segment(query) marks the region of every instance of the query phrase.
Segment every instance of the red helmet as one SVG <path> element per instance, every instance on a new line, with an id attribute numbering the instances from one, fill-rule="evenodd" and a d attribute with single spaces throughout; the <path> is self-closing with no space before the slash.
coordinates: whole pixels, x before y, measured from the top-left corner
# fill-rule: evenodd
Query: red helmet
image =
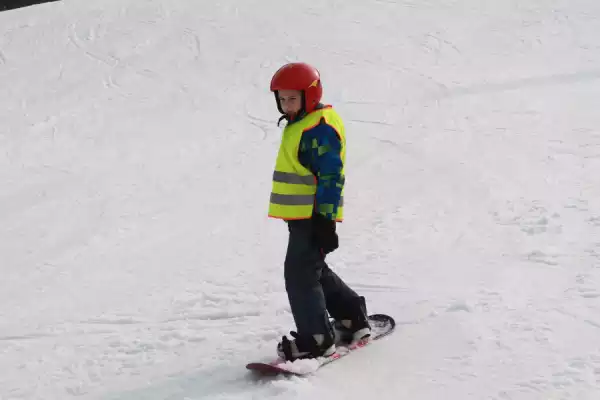
<path id="1" fill-rule="evenodd" d="M 271 81 L 270 90 L 274 92 L 281 90 L 298 90 L 303 92 L 304 102 L 304 108 L 307 113 L 312 112 L 320 102 L 322 95 L 322 88 L 319 71 L 312 66 L 305 63 L 290 63 L 281 67 L 274 75 Z M 278 109 L 281 111 L 281 107 L 276 93 Z"/>

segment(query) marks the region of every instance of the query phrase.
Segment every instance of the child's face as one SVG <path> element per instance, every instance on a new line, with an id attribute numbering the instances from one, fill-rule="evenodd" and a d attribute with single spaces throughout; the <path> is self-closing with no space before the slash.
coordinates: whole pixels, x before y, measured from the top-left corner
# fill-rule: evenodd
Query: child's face
<path id="1" fill-rule="evenodd" d="M 301 91 L 295 90 L 278 90 L 279 99 L 283 112 L 290 117 L 294 117 L 301 110 L 302 106 L 301 102 L 302 98 L 302 94 Z"/>

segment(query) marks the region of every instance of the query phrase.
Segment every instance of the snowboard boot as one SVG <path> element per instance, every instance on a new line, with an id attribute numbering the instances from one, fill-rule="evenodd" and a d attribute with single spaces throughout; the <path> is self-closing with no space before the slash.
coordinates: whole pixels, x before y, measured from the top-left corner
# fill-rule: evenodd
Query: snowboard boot
<path id="1" fill-rule="evenodd" d="M 366 302 L 364 297 L 360 296 L 357 301 L 352 306 L 352 318 L 335 320 L 333 326 L 336 333 L 336 343 L 339 342 L 352 343 L 369 338 L 371 333 L 371 328 L 368 319 L 368 314 L 366 308 Z"/>
<path id="2" fill-rule="evenodd" d="M 283 335 L 282 341 L 278 344 L 277 349 L 278 356 L 288 361 L 293 361 L 297 359 L 301 359 L 323 357 L 327 357 L 332 355 L 336 352 L 336 348 L 333 339 L 330 335 L 319 334 L 311 335 L 300 335 L 293 330 L 290 335 L 295 339 L 291 340 L 284 336 Z"/>

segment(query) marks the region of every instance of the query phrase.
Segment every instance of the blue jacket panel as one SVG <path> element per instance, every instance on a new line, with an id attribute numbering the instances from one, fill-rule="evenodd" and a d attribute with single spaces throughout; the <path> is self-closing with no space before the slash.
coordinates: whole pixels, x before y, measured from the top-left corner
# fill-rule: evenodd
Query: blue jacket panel
<path id="1" fill-rule="evenodd" d="M 334 221 L 340 201 L 342 189 L 344 184 L 344 177 L 342 174 L 343 163 L 341 157 L 341 142 L 334 128 L 322 121 L 320 124 L 304 132 L 300 144 L 298 157 L 301 164 L 311 171 L 317 178 L 317 186 L 315 211 L 330 219 Z"/>

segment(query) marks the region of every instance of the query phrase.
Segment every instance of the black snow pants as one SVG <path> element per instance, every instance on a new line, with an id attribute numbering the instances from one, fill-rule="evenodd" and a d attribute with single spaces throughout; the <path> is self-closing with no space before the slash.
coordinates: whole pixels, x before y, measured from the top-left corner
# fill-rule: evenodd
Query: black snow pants
<path id="1" fill-rule="evenodd" d="M 351 319 L 357 312 L 356 308 L 360 302 L 359 295 L 345 284 L 342 279 L 329 268 L 319 248 L 314 239 L 311 220 L 288 221 L 289 237 L 287 252 L 284 267 L 285 284 L 291 309 L 298 333 L 302 335 L 324 334 L 328 335 L 333 334 L 328 314 L 336 320 Z"/>

